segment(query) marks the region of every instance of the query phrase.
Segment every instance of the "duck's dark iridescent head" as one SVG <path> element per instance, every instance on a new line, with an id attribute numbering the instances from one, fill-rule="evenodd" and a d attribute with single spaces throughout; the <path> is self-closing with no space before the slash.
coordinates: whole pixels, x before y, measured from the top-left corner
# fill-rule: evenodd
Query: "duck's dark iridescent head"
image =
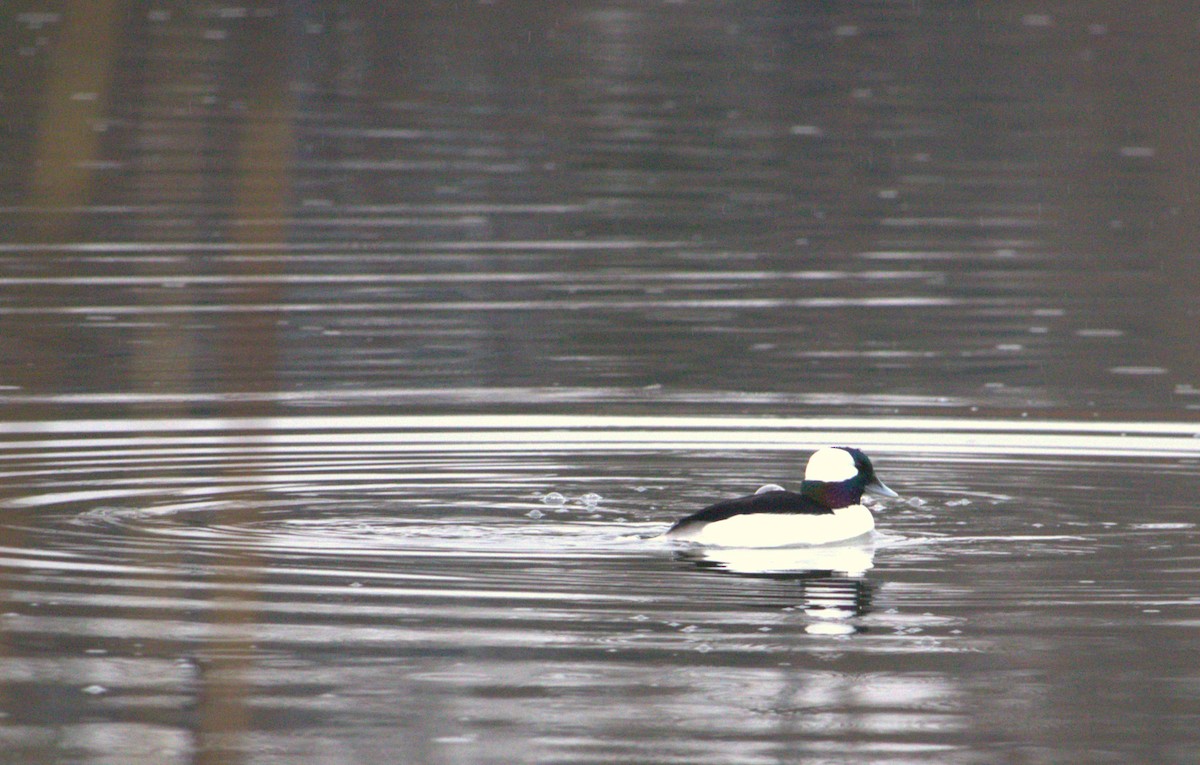
<path id="1" fill-rule="evenodd" d="M 861 450 L 849 447 L 827 447 L 819 450 L 810 457 L 806 468 L 803 491 L 833 508 L 843 507 L 859 503 L 863 493 L 886 497 L 898 497 L 896 493 L 881 482 L 875 474 L 871 461 Z"/>

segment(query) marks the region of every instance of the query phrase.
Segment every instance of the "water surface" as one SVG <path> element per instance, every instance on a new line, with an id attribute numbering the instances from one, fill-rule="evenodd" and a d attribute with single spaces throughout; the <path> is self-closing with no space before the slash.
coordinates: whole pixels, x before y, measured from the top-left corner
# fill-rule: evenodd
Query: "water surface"
<path id="1" fill-rule="evenodd" d="M 17 3 L 0 7 L 0 760 L 25 763 L 517 762 L 858 763 L 1193 763 L 1200 757 L 1196 498 L 1200 476 L 1196 166 L 1195 10 L 1186 4 L 832 4 L 584 1 L 533 7 L 496 3 L 166 5 L 108 2 Z M 878 534 L 853 546 L 764 552 L 675 548 L 653 538 L 677 517 L 768 482 L 795 485 L 809 451 L 827 443 L 861 446 L 903 499 L 876 506 Z"/>
<path id="2" fill-rule="evenodd" d="M 535 761 L 992 761 L 1185 761 L 1196 753 L 1197 570 L 1200 548 L 1194 511 L 1200 441 L 1196 426 L 947 421 L 939 433 L 929 420 L 756 421 L 752 418 L 432 417 L 38 422 L 7 426 L 3 543 L 5 686 L 43 704 L 8 708 L 7 745 L 35 756 L 103 757 L 105 752 L 182 762 L 201 750 L 258 761 L 313 757 L 331 748 L 354 761 L 374 761 L 402 751 L 425 761 L 507 761 L 514 746 Z M 814 443 L 862 443 L 905 499 L 878 507 L 879 531 L 871 541 L 825 548 L 770 551 L 706 550 L 669 545 L 653 538 L 673 519 L 716 497 L 754 489 L 750 475 L 788 482 Z M 48 739 L 43 703 L 68 717 Z"/>

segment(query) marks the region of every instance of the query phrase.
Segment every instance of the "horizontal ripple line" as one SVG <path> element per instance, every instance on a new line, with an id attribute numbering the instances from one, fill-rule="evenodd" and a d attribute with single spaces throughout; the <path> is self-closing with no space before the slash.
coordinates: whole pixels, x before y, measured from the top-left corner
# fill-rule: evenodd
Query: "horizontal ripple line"
<path id="1" fill-rule="evenodd" d="M 931 417 L 799 417 L 530 414 L 435 414 L 429 415 L 305 415 L 281 417 L 80 419 L 76 420 L 0 422 L 0 434 L 193 432 L 200 431 L 232 432 L 261 431 L 268 433 L 284 431 L 376 430 L 383 431 L 432 430 L 476 431 L 481 430 L 648 430 L 679 429 L 709 431 L 764 430 L 865 430 L 907 432 L 934 431 L 1036 433 L 1078 433 L 1115 435 L 1138 434 L 1176 435 L 1200 438 L 1200 422 L 1139 421 L 1093 421 Z"/>
<path id="2" fill-rule="evenodd" d="M 810 449 L 829 443 L 844 443 L 882 451 L 969 454 L 1035 454 L 1069 456 L 1195 456 L 1200 455 L 1200 424 L 1176 422 L 1095 422 L 913 418 L 791 418 L 540 415 L 403 415 L 395 416 L 305 416 L 273 418 L 102 420 L 0 423 L 0 435 L 45 437 L 37 440 L 22 438 L 0 441 L 0 451 L 25 454 L 52 449 L 80 453 L 109 449 L 135 449 L 158 453 L 178 448 L 230 454 L 251 453 L 259 455 L 294 453 L 301 456 L 336 453 L 458 453 L 511 452 L 578 453 L 592 451 L 681 449 L 764 450 Z"/>
<path id="3" fill-rule="evenodd" d="M 959 306 L 971 301 L 976 304 L 1011 305 L 1011 301 L 996 299 L 965 300 L 914 296 L 867 298 L 777 298 L 653 300 L 645 299 L 579 300 L 574 299 L 542 300 L 421 302 L 406 305 L 392 301 L 351 303 L 336 302 L 339 313 L 379 312 L 388 313 L 442 313 L 518 311 L 643 310 L 712 309 L 751 309 L 796 308 L 819 309 L 858 307 L 863 308 L 902 308 Z M 145 316 L 163 314 L 215 314 L 257 312 L 270 313 L 298 313 L 328 310 L 334 302 L 258 303 L 227 303 L 205 304 L 185 302 L 180 304 L 106 305 L 69 305 L 29 308 L 0 308 L 0 315 L 87 315 L 92 314 Z"/>

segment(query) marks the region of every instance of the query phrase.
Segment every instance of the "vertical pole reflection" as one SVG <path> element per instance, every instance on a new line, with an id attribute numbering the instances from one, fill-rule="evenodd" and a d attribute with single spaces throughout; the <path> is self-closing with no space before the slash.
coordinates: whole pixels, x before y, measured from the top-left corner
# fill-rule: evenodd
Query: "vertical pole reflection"
<path id="1" fill-rule="evenodd" d="M 4 173 L 25 172 L 23 203 L 30 212 L 17 218 L 19 231 L 3 231 L 0 237 L 50 243 L 70 242 L 81 235 L 81 211 L 93 202 L 97 191 L 95 168 L 103 157 L 100 126 L 108 114 L 116 59 L 120 41 L 121 4 L 113 0 L 78 0 L 60 3 L 60 12 L 41 31 L 49 39 L 44 66 L 29 69 L 34 76 L 18 82 L 0 75 L 6 93 L 0 94 L 2 106 L 15 108 L 21 101 L 36 105 L 28 156 L 4 157 Z M 5 385 L 35 393 L 58 390 L 74 382 L 80 372 L 71 362 L 71 351 L 81 342 L 78 333 L 64 322 L 14 315 L 5 317 L 0 335 L 0 350 L 7 360 Z M 54 255 L 43 253 L 24 256 L 39 273 L 55 274 Z M 3 14 L 3 24 L 15 24 L 16 12 Z M 6 108 L 0 122 L 12 118 Z M 24 416 L 15 410 L 14 419 Z"/>
<path id="2" fill-rule="evenodd" d="M 291 105 L 286 80 L 287 45 L 283 21 L 275 15 L 248 21 L 240 65 L 252 77 L 244 85 L 243 100 L 246 105 L 233 171 L 231 238 L 242 246 L 235 249 L 244 256 L 228 261 L 229 276 L 250 276 L 241 299 L 257 309 L 224 313 L 217 358 L 222 365 L 220 383 L 228 389 L 254 394 L 269 394 L 277 391 L 278 312 L 269 307 L 280 304 L 280 282 L 275 278 L 282 266 L 277 247 L 286 241 L 293 141 Z M 249 412 L 226 411 L 227 414 L 263 415 L 260 404 L 251 403 Z M 247 397 L 251 402 L 269 399 L 269 395 Z M 231 399 L 224 408 L 231 410 L 237 406 Z M 255 252 L 255 246 L 264 246 L 263 252 Z"/>
<path id="3" fill-rule="evenodd" d="M 60 27 L 55 37 L 43 93 L 35 137 L 34 159 L 29 192 L 29 203 L 38 217 L 36 238 L 46 241 L 65 241 L 74 236 L 79 206 L 90 201 L 93 179 L 93 164 L 100 154 L 100 133 L 97 127 L 107 111 L 116 56 L 118 2 L 114 0 L 77 0 L 64 4 Z"/>
<path id="4" fill-rule="evenodd" d="M 291 117 L 286 78 L 286 63 L 289 47 L 281 17 L 264 14 L 247 19 L 242 33 L 233 38 L 241 54 L 234 59 L 244 78 L 240 85 L 245 111 L 238 134 L 232 184 L 231 239 L 246 246 L 235 248 L 243 256 L 229 260 L 229 274 L 257 276 L 242 299 L 258 309 L 222 312 L 214 353 L 219 365 L 215 384 L 225 392 L 251 394 L 228 397 L 221 408 L 226 416 L 270 416 L 270 394 L 277 390 L 277 313 L 267 307 L 280 303 L 279 281 L 270 277 L 280 268 L 274 252 L 254 252 L 254 245 L 278 244 L 285 241 L 292 144 Z M 199 666 L 197 763 L 227 765 L 251 755 L 247 734 L 255 725 L 247 702 L 253 697 L 254 641 L 259 612 L 254 601 L 261 589 L 256 585 L 263 569 L 260 555 L 248 545 L 232 545 L 215 570 L 213 637 L 206 661 Z M 242 528 L 260 511 L 264 500 L 256 491 L 246 490 L 221 510 L 214 520 L 225 527 Z M 243 473 L 259 462 L 241 448 L 235 450 L 238 460 L 249 467 L 232 469 Z"/>
<path id="5" fill-rule="evenodd" d="M 47 29 L 53 38 L 43 78 L 19 83 L 0 77 L 12 90 L 5 94 L 11 102 L 24 97 L 38 104 L 25 202 L 33 211 L 33 222 L 22 234 L 36 241 L 65 242 L 77 234 L 79 209 L 90 202 L 93 189 L 92 168 L 101 151 L 98 125 L 108 109 L 118 30 L 119 3 L 115 0 L 77 0 L 63 3 L 57 28 Z M 4 381 L 22 390 L 41 391 L 51 389 L 68 375 L 60 350 L 68 345 L 63 327 L 44 322 L 6 319 L 0 351 L 26 361 L 5 367 L 14 375 Z M 8 566 L 0 566 L 0 613 L 19 609 L 16 601 L 9 607 L 13 591 L 21 586 Z M 28 546 L 23 524 L 0 524 L 0 547 L 21 551 Z M 0 500 L 25 492 L 18 478 L 0 480 Z M 7 707 L 22 700 L 12 698 L 8 684 L 0 684 L 0 705 Z M 0 629 L 0 662 L 8 660 L 11 654 L 6 633 Z M 14 24 L 15 13 L 4 13 L 4 24 Z M 24 418 L 19 407 L 8 412 L 13 419 Z M 23 165 L 5 157 L 6 170 Z M 18 485 L 10 489 L 8 480 Z"/>
<path id="6" fill-rule="evenodd" d="M 231 765 L 241 761 L 247 751 L 246 734 L 251 729 L 250 712 L 246 702 L 250 691 L 248 678 L 253 657 L 252 633 L 255 613 L 248 584 L 229 573 L 238 565 L 236 560 L 221 565 L 213 593 L 213 634 L 209 639 L 204 659 L 197 663 L 197 696 L 196 764 L 201 765 Z"/>

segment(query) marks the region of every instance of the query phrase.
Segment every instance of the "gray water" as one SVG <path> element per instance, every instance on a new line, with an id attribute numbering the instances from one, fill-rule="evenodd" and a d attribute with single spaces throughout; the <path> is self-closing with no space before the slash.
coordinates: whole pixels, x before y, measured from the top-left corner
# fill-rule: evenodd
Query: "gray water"
<path id="1" fill-rule="evenodd" d="M 1196 11 L 1188 5 L 613 2 L 409 3 L 398 9 L 325 2 L 182 7 L 110 2 L 17 3 L 0 7 L 0 761 L 19 763 L 1191 763 L 1200 759 L 1200 365 Z M 768 551 L 689 549 L 654 539 L 674 518 L 768 482 L 795 485 L 809 452 L 825 443 L 861 446 L 901 498 L 876 505 L 877 534 L 853 545 Z"/>

